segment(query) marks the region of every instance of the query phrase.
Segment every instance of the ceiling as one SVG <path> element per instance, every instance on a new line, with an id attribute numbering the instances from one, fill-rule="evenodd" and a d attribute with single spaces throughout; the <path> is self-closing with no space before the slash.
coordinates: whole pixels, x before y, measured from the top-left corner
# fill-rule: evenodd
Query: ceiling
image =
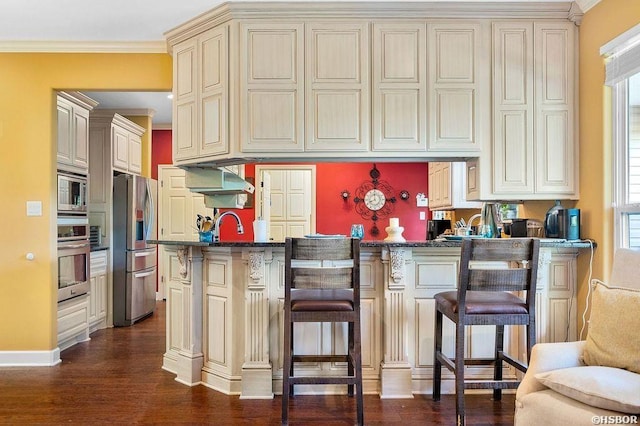
<path id="1" fill-rule="evenodd" d="M 1 0 L 0 5 L 0 51 L 99 51 L 107 45 L 122 47 L 128 45 L 149 49 L 164 49 L 164 33 L 200 14 L 214 8 L 224 2 L 219 0 L 190 0 L 186 1 L 166 0 L 67 0 L 46 1 L 40 0 Z M 156 111 L 153 119 L 154 127 L 169 124 L 171 119 L 171 103 L 167 102 L 166 93 L 134 92 L 84 92 L 100 103 L 99 108 L 152 109 Z M 594 6 L 599 0 L 577 0 L 578 4 L 584 12 Z M 431 0 L 436 1 L 464 1 L 460 0 Z M 533 0 L 510 0 L 525 2 Z M 556 2 L 567 0 L 545 0 Z M 485 0 L 466 0 L 480 2 Z"/>

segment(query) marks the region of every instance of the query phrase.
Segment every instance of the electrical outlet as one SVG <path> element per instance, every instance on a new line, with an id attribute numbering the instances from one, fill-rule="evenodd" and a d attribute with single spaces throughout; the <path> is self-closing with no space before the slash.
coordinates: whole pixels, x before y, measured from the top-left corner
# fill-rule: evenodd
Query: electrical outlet
<path id="1" fill-rule="evenodd" d="M 426 212 L 422 211 L 419 212 L 420 216 L 420 220 L 422 221 L 426 220 Z"/>

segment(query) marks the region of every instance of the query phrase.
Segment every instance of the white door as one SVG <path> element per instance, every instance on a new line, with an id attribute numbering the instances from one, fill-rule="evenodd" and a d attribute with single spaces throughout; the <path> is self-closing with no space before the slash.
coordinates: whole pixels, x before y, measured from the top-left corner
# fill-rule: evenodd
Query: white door
<path id="1" fill-rule="evenodd" d="M 256 217 L 262 216 L 268 223 L 269 237 L 274 241 L 284 241 L 285 237 L 301 237 L 307 234 L 314 233 L 316 228 L 315 217 L 315 165 L 296 166 L 277 165 L 279 166 L 256 166 L 256 174 L 261 180 L 258 186 L 256 198 L 264 204 L 262 211 L 256 209 Z M 264 178 L 267 174 L 269 178 L 265 192 Z"/>
<path id="2" fill-rule="evenodd" d="M 159 201 L 158 222 L 158 239 L 162 240 L 185 241 L 197 241 L 196 218 L 197 214 L 213 217 L 213 209 L 204 206 L 204 195 L 191 192 L 186 186 L 184 170 L 173 166 L 159 166 L 159 182 L 158 197 Z M 163 245 L 159 245 L 158 260 L 159 286 L 158 299 L 164 299 L 164 266 L 168 260 Z"/>

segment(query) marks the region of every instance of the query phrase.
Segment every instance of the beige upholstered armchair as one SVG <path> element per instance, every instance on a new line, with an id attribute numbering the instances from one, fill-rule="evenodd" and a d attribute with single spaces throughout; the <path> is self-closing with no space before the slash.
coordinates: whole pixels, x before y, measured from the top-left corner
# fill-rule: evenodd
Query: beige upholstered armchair
<path id="1" fill-rule="evenodd" d="M 528 370 L 517 390 L 515 421 L 515 426 L 538 425 L 550 426 L 555 425 L 640 424 L 640 251 L 620 249 L 616 252 L 611 278 L 606 284 L 593 279 L 589 328 L 586 341 L 538 344 L 534 346 Z"/>

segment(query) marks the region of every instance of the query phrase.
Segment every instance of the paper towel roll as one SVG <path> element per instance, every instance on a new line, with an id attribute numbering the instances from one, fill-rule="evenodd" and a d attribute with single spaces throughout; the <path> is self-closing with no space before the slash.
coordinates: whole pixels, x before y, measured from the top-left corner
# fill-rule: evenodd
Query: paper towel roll
<path id="1" fill-rule="evenodd" d="M 256 219 L 253 223 L 254 238 L 254 242 L 268 242 L 267 235 L 267 221 L 260 219 Z"/>

